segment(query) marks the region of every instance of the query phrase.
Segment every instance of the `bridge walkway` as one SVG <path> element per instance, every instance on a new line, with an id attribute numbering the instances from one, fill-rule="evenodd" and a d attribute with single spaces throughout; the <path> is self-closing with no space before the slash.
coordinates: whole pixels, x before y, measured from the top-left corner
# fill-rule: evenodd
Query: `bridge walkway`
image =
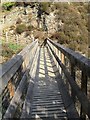
<path id="1" fill-rule="evenodd" d="M 54 120 L 59 119 L 63 119 L 63 120 L 68 118 L 67 112 L 65 108 L 64 101 L 63 103 L 62 95 L 59 89 L 56 77 L 59 76 L 59 71 L 56 66 L 54 61 L 50 53 L 46 47 L 41 47 L 43 48 L 40 48 L 39 54 L 37 67 L 35 79 L 34 87 L 32 95 L 32 99 L 30 98 L 30 94 L 26 94 L 28 95 L 27 98 L 31 104 L 29 108 L 29 114 L 26 107 L 22 113 L 21 118 L 25 118 L 38 119 L 42 120 L 45 119 L 47 120 L 50 119 Z M 73 111 L 73 114 L 75 114 L 75 111 Z M 71 114 L 72 116 L 72 111 Z M 72 117 L 74 117 L 73 115 Z"/>
<path id="2" fill-rule="evenodd" d="M 2 71 L 0 74 L 0 99 L 2 99 L 1 103 L 0 101 L 0 106 L 2 106 L 2 112 L 0 109 L 0 116 L 2 116 L 2 119 L 16 119 L 18 118 L 22 120 L 22 119 L 37 120 L 73 120 L 71 119 L 88 120 L 90 117 L 90 91 L 89 93 L 90 87 L 90 60 L 87 58 L 78 53 L 74 52 L 74 51 L 59 44 L 55 42 L 54 42 L 48 38 L 47 42 L 45 46 L 39 46 L 38 41 L 38 40 L 33 41 L 30 45 L 28 45 L 18 54 L 14 57 L 13 57 L 8 61 L 0 68 Z"/>

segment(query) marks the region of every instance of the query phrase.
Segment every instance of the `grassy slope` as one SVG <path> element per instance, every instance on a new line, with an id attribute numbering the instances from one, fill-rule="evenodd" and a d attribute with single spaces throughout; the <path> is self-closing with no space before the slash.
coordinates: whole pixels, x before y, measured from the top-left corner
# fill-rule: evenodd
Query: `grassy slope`
<path id="1" fill-rule="evenodd" d="M 2 51 L 1 55 L 2 57 L 2 61 L 0 61 L 0 63 L 3 63 L 10 59 L 11 57 L 20 52 L 23 48 L 23 47 L 24 46 L 20 45 L 10 42 L 11 43 L 7 43 L 3 41 L 2 44 Z"/>
<path id="2" fill-rule="evenodd" d="M 72 4 L 64 3 L 55 3 L 52 7 L 52 3 L 42 3 L 42 7 L 44 11 L 49 12 L 47 13 L 54 11 L 54 10 L 58 10 L 58 12 L 56 12 L 56 17 L 57 15 L 56 20 L 58 17 L 58 21 L 60 21 L 60 20 L 64 23 L 63 26 L 60 31 L 57 32 L 51 35 L 51 38 L 54 39 L 58 39 L 58 42 L 62 44 L 64 44 L 70 48 L 77 51 L 81 51 L 85 54 L 88 54 L 86 53 L 87 51 L 86 49 L 88 45 L 88 19 L 87 15 L 88 11 L 87 12 L 88 8 L 88 5 L 84 3 L 79 3 L 79 2 L 77 3 L 70 3 Z M 2 55 L 6 60 L 8 59 L 12 56 L 18 52 L 22 49 L 22 46 L 11 43 L 8 44 L 4 43 L 3 42 L 2 49 L 3 47 Z"/>

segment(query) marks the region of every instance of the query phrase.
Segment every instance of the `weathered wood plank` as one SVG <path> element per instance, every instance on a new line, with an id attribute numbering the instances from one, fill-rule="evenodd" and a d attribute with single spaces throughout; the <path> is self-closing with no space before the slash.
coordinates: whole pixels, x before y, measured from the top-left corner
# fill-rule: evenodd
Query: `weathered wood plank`
<path id="1" fill-rule="evenodd" d="M 4 116 L 4 118 L 12 118 L 15 113 L 15 111 L 17 107 L 17 106 L 20 101 L 21 95 L 22 97 L 23 90 L 25 86 L 27 78 L 27 73 L 30 71 L 28 70 L 29 71 L 25 73 L 18 87 L 12 100 Z"/>
<path id="2" fill-rule="evenodd" d="M 63 69 L 63 73 L 64 72 L 67 79 L 70 84 L 70 85 L 73 90 L 75 94 L 78 98 L 81 104 L 84 111 L 88 116 L 90 119 L 90 104 L 89 100 L 88 100 L 86 95 L 84 94 L 76 83 L 73 78 L 67 70 L 65 66 L 64 64 L 63 66 L 63 64 L 53 50 L 51 49 L 50 44 L 48 41 L 48 45 L 53 54 L 58 62 L 58 63 L 61 67 Z"/>
<path id="3" fill-rule="evenodd" d="M 90 78 L 90 59 L 89 59 L 74 51 L 68 48 L 66 48 L 63 46 L 59 44 L 52 41 L 53 40 L 47 39 L 50 41 L 46 41 L 51 43 L 59 50 L 72 61 L 74 61 L 72 62 L 82 70 L 84 70 L 85 74 L 89 76 Z"/>
<path id="4" fill-rule="evenodd" d="M 38 59 L 39 55 L 39 48 L 36 53 L 35 57 L 33 61 L 33 65 L 31 71 L 30 70 L 31 76 L 31 77 L 29 81 L 29 85 L 26 96 L 23 106 L 22 114 L 21 115 L 21 119 L 24 118 L 29 118 L 30 117 L 31 109 L 31 105 L 33 92 L 33 88 L 35 83 L 36 69 L 37 64 L 39 57 Z M 34 70 L 33 68 L 34 66 Z M 33 71 L 33 72 L 32 73 L 32 71 Z"/>
<path id="5" fill-rule="evenodd" d="M 37 42 L 38 41 L 35 41 L 32 43 L 24 49 L 18 54 L 10 60 L 4 64 L 5 65 L 0 66 L 1 67 L 0 70 L 3 72 L 0 72 L 0 94 L 1 94 L 3 89 L 7 86 L 8 81 L 11 79 L 18 69 L 23 62 L 24 60 L 25 62 L 26 57 L 28 57 L 27 53 L 28 54 L 30 50 L 31 49 L 32 49 Z"/>
<path id="6" fill-rule="evenodd" d="M 36 57 L 35 56 L 37 54 L 37 52 L 36 53 L 37 49 L 36 49 L 36 51 L 34 51 L 34 53 L 33 53 L 33 58 L 32 58 L 31 62 L 30 62 L 31 64 L 29 64 L 27 70 L 25 73 L 16 91 L 15 94 L 4 116 L 4 118 L 13 118 L 14 115 L 18 105 L 20 103 L 21 97 L 23 93 L 23 89 L 26 87 L 26 83 L 27 83 L 26 80 L 29 78 L 29 79 L 32 73 L 31 69 L 32 70 L 33 64 L 35 64 Z M 34 60 L 35 59 L 35 60 Z M 34 61 L 33 60 L 34 60 Z M 31 72 L 30 72 L 31 71 Z M 31 74 L 30 73 L 31 73 Z"/>

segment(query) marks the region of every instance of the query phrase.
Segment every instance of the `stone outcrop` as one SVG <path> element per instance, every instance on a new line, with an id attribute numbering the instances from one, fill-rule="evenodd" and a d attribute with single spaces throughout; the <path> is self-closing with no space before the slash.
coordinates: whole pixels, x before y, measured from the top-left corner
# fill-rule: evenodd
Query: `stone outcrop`
<path id="1" fill-rule="evenodd" d="M 12 9 L 10 13 L 6 14 L 5 14 L 1 17 L 0 15 L 1 20 L 2 21 L 0 21 L 3 27 L 2 28 L 4 32 L 3 34 L 4 36 L 5 38 L 3 39 L 6 39 L 6 35 L 4 35 L 7 31 L 7 37 L 8 37 L 7 39 L 15 42 L 15 41 L 17 42 L 18 41 L 22 43 L 24 42 L 25 41 L 26 41 L 30 42 L 31 34 L 25 35 L 22 34 L 26 34 L 27 31 L 24 33 L 17 35 L 16 31 L 15 33 L 15 29 L 18 23 L 19 25 L 20 23 L 16 21 L 19 19 L 22 21 L 19 21 L 27 26 L 33 26 L 34 29 L 38 29 L 39 30 L 43 32 L 45 31 L 46 32 L 49 34 L 51 34 L 55 32 L 59 31 L 60 27 L 62 26 L 62 22 L 60 20 L 58 21 L 56 20 L 57 16 L 55 15 L 55 11 L 53 12 L 48 13 L 50 14 L 46 14 L 44 11 L 43 13 L 39 7 L 39 5 L 37 5 L 33 7 L 32 7 L 29 5 L 25 7 L 23 6 L 18 6 Z M 33 29 L 31 30 L 32 32 L 33 30 Z M 22 38 L 23 40 L 23 42 L 22 42 Z M 40 10 L 41 12 L 38 11 Z"/>

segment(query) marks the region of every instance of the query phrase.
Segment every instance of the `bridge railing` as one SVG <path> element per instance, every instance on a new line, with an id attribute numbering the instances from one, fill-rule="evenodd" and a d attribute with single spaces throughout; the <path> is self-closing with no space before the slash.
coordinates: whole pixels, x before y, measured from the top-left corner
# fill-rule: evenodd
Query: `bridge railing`
<path id="1" fill-rule="evenodd" d="M 16 56 L 11 58 L 11 60 L 10 60 L 4 64 L 2 66 L 0 69 L 1 69 L 0 72 L 1 70 L 0 77 L 0 97 L 2 100 L 2 115 L 4 114 L 8 107 L 10 103 L 11 99 L 12 99 L 19 84 L 21 80 L 22 79 L 23 79 L 23 75 L 24 75 L 27 70 L 28 70 L 29 73 L 28 67 L 29 65 L 29 69 L 32 64 L 33 58 L 37 50 L 38 46 L 38 41 L 35 41 L 33 42 L 25 48 L 18 54 Z M 24 77 L 25 79 L 27 76 L 26 74 L 26 77 Z M 0 102 L 1 104 L 1 100 Z"/>
<path id="2" fill-rule="evenodd" d="M 75 52 L 72 50 L 68 48 L 66 48 L 61 45 L 57 43 L 52 41 L 53 40 L 48 39 L 47 42 L 48 47 L 54 57 L 55 63 L 56 61 L 57 67 L 58 67 L 64 81 L 66 79 L 65 83 L 67 87 L 68 91 L 70 95 L 73 99 L 75 106 L 78 100 L 79 102 L 80 107 L 78 107 L 79 116 L 82 118 L 86 119 L 86 117 L 90 118 L 90 60 L 80 54 Z M 79 71 L 79 76 L 77 79 L 77 73 Z M 78 82 L 77 81 L 78 78 Z M 77 83 L 79 82 L 79 84 Z M 89 94 L 88 92 L 89 90 Z"/>

